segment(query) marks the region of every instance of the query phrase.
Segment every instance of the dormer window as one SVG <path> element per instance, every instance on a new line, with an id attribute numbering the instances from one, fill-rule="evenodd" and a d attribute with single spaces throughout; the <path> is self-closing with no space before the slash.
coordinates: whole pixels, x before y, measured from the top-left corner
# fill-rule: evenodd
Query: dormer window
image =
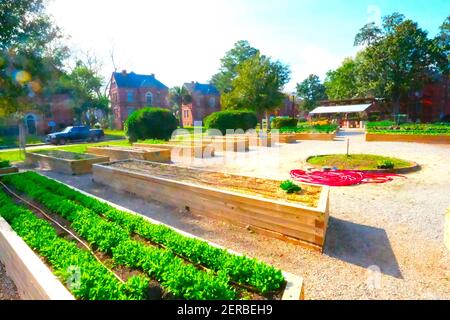
<path id="1" fill-rule="evenodd" d="M 151 92 L 147 92 L 145 96 L 146 105 L 148 106 L 152 106 L 153 104 L 153 94 Z"/>

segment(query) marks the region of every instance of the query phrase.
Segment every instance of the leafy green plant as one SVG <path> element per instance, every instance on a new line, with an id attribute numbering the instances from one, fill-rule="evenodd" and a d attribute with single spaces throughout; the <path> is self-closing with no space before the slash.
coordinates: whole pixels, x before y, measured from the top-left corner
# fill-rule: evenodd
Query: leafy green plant
<path id="1" fill-rule="evenodd" d="M 393 162 L 389 160 L 383 160 L 378 162 L 377 167 L 379 169 L 393 169 L 395 166 L 394 162 Z"/>
<path id="2" fill-rule="evenodd" d="M 255 112 L 243 110 L 227 110 L 213 113 L 204 119 L 206 129 L 215 129 L 220 130 L 223 135 L 227 134 L 227 130 L 234 130 L 241 129 L 245 131 L 253 129 L 257 126 L 258 120 Z"/>
<path id="3" fill-rule="evenodd" d="M 280 129 L 284 127 L 296 127 L 298 123 L 298 119 L 294 118 L 277 117 L 273 119 L 271 123 L 271 127 L 274 129 Z"/>
<path id="4" fill-rule="evenodd" d="M 280 185 L 280 188 L 286 192 L 286 193 L 291 194 L 302 191 L 301 187 L 290 180 L 285 180 L 287 181 L 283 181 Z"/>
<path id="5" fill-rule="evenodd" d="M 173 131 L 177 129 L 178 125 L 178 121 L 174 115 L 168 110 L 161 108 L 153 108 L 145 108 L 135 111 L 130 115 L 125 123 L 125 133 L 131 142 L 135 142 L 139 140 L 152 139 L 157 139 L 168 140 L 171 138 Z"/>
<path id="6" fill-rule="evenodd" d="M 216 272 L 224 272 L 235 282 L 250 285 L 262 293 L 270 292 L 278 290 L 284 281 L 281 271 L 260 261 L 243 256 L 237 256 L 222 249 L 211 246 L 206 242 L 183 236 L 166 226 L 153 224 L 141 217 L 114 208 L 105 203 L 76 191 L 63 184 L 30 171 L 15 176 L 30 183 L 34 183 L 38 189 L 45 189 L 56 195 L 61 195 L 90 210 L 116 223 L 129 234 L 136 233 L 142 237 L 155 243 L 163 245 L 170 250 L 194 263 L 202 265 Z"/>
<path id="7" fill-rule="evenodd" d="M 78 248 L 76 243 L 59 237 L 55 229 L 46 221 L 38 218 L 30 211 L 22 207 L 15 204 L 4 192 L 0 190 L 0 215 L 11 224 L 12 228 L 21 238 L 51 265 L 55 273 L 64 284 L 72 277 L 70 270 L 77 268 L 80 272 L 80 276 L 79 281 L 76 286 L 68 286 L 68 288 L 76 298 L 90 300 L 106 300 L 145 299 L 149 283 L 148 279 L 138 276 L 130 278 L 127 283 L 123 284 L 116 278 L 86 250 Z"/>

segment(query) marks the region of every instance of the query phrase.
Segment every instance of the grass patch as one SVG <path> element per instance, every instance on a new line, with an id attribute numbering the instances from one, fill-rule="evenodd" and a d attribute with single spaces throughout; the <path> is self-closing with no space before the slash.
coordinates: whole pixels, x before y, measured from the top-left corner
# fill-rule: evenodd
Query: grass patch
<path id="1" fill-rule="evenodd" d="M 79 144 L 71 146 L 56 146 L 51 148 L 39 149 L 33 149 L 29 151 L 35 152 L 39 152 L 47 150 L 59 150 L 71 152 L 78 153 L 82 154 L 87 152 L 87 148 L 93 146 L 125 146 L 129 147 L 132 145 L 126 140 L 122 140 L 118 141 L 109 141 L 97 143 L 91 143 Z M 13 151 L 0 151 L 0 159 L 5 160 L 12 162 L 20 162 L 25 160 L 24 156 L 18 149 Z"/>
<path id="2" fill-rule="evenodd" d="M 377 170 L 380 163 L 385 163 L 389 162 L 393 163 L 395 169 L 403 168 L 411 166 L 411 162 L 396 158 L 365 154 L 352 154 L 348 156 L 344 154 L 335 154 L 331 155 L 315 156 L 308 159 L 307 162 L 313 165 L 320 166 L 336 167 L 341 170 Z"/>

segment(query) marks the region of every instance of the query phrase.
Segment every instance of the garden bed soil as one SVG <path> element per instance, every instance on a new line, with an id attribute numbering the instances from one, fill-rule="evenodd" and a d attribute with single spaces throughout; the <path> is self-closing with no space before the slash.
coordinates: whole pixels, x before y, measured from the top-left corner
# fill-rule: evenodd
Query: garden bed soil
<path id="1" fill-rule="evenodd" d="M 101 157 L 94 155 L 76 153 L 58 150 L 43 150 L 38 152 L 27 152 L 25 163 L 28 165 L 35 166 L 45 170 L 50 170 L 66 174 L 73 175 L 86 174 L 92 172 L 92 164 L 96 163 L 109 162 L 109 157 Z"/>
<path id="2" fill-rule="evenodd" d="M 297 194 L 289 195 L 279 188 L 281 181 L 233 175 L 222 173 L 140 161 L 122 161 L 94 166 L 93 174 L 93 181 L 102 184 L 107 184 L 117 191 L 131 193 L 141 197 L 147 198 L 173 205 L 196 214 L 208 216 L 236 224 L 254 231 L 319 250 L 323 249 L 328 221 L 328 201 L 329 187 L 302 185 L 302 191 Z"/>
<path id="3" fill-rule="evenodd" d="M 450 135 L 429 135 L 407 134 L 396 134 L 395 131 L 391 134 L 371 133 L 366 133 L 366 141 L 392 142 L 406 142 L 417 143 L 438 144 L 450 144 Z"/>
<path id="4" fill-rule="evenodd" d="M 162 162 L 169 163 L 171 160 L 171 152 L 167 149 L 162 147 L 158 147 L 145 149 L 141 148 L 133 147 L 113 147 L 109 146 L 93 147 L 88 147 L 87 152 L 98 156 L 102 156 L 107 157 L 112 161 L 125 160 L 130 159 L 143 160 L 157 162 Z"/>
<path id="5" fill-rule="evenodd" d="M 227 135 L 228 138 L 228 136 L 241 138 L 248 139 L 250 147 L 271 147 L 273 146 L 272 142 L 272 138 L 268 135 L 262 136 L 260 136 L 256 134 L 235 134 L 233 135 Z"/>
<path id="6" fill-rule="evenodd" d="M 184 158 L 186 157 L 191 158 L 195 157 L 196 158 L 207 158 L 214 157 L 214 152 L 215 152 L 214 148 L 207 146 L 183 145 L 178 143 L 162 144 L 135 143 L 134 142 L 133 147 L 146 149 L 150 149 L 157 148 L 168 149 L 175 152 L 177 156 Z"/>

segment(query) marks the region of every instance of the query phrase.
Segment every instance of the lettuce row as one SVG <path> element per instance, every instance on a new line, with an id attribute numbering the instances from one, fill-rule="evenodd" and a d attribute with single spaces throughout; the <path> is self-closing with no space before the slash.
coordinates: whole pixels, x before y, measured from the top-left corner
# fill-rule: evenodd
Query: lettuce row
<path id="1" fill-rule="evenodd" d="M 79 248 L 75 242 L 66 240 L 58 236 L 54 227 L 44 220 L 38 218 L 30 211 L 14 203 L 4 192 L 0 190 L 0 214 L 11 226 L 16 233 L 32 248 L 42 257 L 46 259 L 60 280 L 64 283 L 72 283 L 68 288 L 77 299 L 86 300 L 138 300 L 145 299 L 149 283 L 149 279 L 137 276 L 130 278 L 124 285 L 115 277 L 87 251 Z M 71 281 L 75 270 L 79 270 L 78 276 Z"/>

